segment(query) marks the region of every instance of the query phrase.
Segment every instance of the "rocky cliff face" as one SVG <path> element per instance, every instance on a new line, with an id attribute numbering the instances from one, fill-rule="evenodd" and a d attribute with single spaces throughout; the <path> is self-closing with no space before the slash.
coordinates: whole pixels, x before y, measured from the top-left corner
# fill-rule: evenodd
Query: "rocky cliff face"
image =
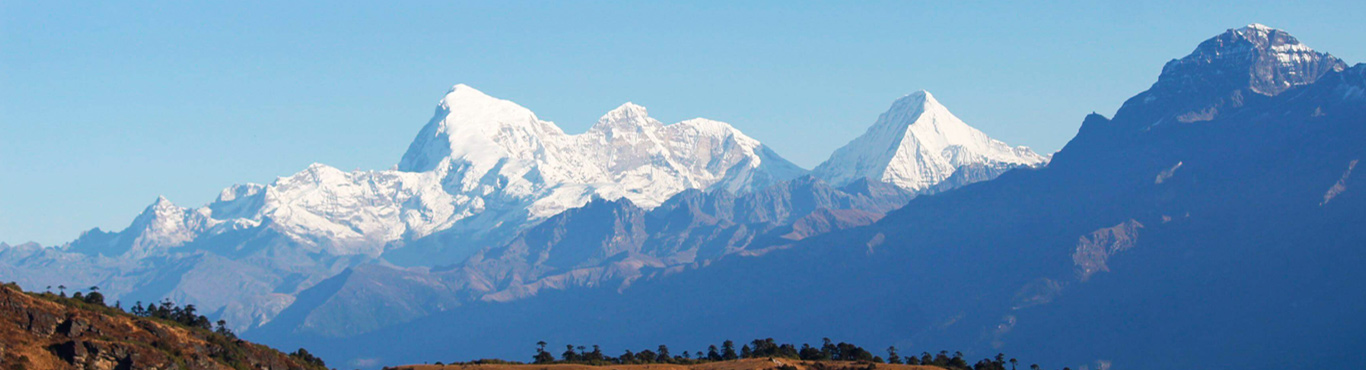
<path id="1" fill-rule="evenodd" d="M 1343 71 L 1347 66 L 1343 61 L 1327 53 L 1316 51 L 1303 44 L 1287 32 L 1258 24 L 1253 24 L 1242 28 L 1231 29 L 1198 45 L 1190 55 L 1168 62 L 1151 88 L 1126 101 L 1115 117 L 1134 116 L 1134 121 L 1150 127 L 1168 122 L 1190 123 L 1212 120 L 1223 113 L 1250 104 L 1259 104 L 1265 99 L 1293 88 L 1313 83 L 1326 74 Z"/>
<path id="2" fill-rule="evenodd" d="M 135 317 L 110 308 L 79 303 L 72 299 L 60 298 L 50 295 L 30 295 L 11 285 L 0 286 L 0 362 L 7 369 L 71 369 L 104 370 L 234 369 L 311 370 L 316 368 L 267 347 L 157 320 Z"/>

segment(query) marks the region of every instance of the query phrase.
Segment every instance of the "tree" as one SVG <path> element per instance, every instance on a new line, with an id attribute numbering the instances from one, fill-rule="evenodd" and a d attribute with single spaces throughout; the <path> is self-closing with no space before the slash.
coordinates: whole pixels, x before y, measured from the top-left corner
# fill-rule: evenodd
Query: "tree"
<path id="1" fill-rule="evenodd" d="M 657 357 L 655 361 L 661 363 L 668 363 L 672 362 L 672 356 L 670 355 L 668 347 L 662 344 L 658 346 L 658 352 Z"/>
<path id="2" fill-rule="evenodd" d="M 547 343 L 544 341 L 538 341 L 537 344 L 536 354 L 533 358 L 533 362 L 539 364 L 546 364 L 554 362 L 554 356 L 547 351 L 546 350 Z"/>
<path id="3" fill-rule="evenodd" d="M 105 305 L 105 297 L 100 292 L 96 291 L 92 291 L 87 295 L 83 299 L 83 301 L 89 304 L 103 306 Z"/>
<path id="4" fill-rule="evenodd" d="M 294 352 L 289 354 L 289 356 L 307 364 L 313 365 L 320 368 L 326 368 L 324 361 L 308 352 L 306 349 L 300 348 Z"/>
<path id="5" fill-rule="evenodd" d="M 585 357 L 585 361 L 595 364 L 600 364 L 606 361 L 606 357 L 601 350 L 600 346 L 596 344 L 592 346 L 593 351 L 588 353 Z"/>
<path id="6" fill-rule="evenodd" d="M 66 288 L 66 286 L 64 285 L 59 285 L 58 287 L 60 294 L 59 292 L 59 296 L 65 298 L 66 296 L 64 292 L 64 291 Z"/>
<path id="7" fill-rule="evenodd" d="M 652 351 L 647 349 L 648 350 L 643 350 L 636 355 L 638 362 L 643 363 L 653 363 L 657 356 L 657 354 Z"/>
<path id="8" fill-rule="evenodd" d="M 750 358 L 754 357 L 754 354 L 749 345 L 743 345 L 741 349 L 740 356 L 742 358 Z"/>
<path id="9" fill-rule="evenodd" d="M 1040 366 L 1037 364 L 1031 364 L 1030 367 L 1031 370 L 1040 370 Z"/>
<path id="10" fill-rule="evenodd" d="M 574 345 L 570 344 L 566 344 L 566 351 L 562 353 L 562 360 L 566 362 L 575 362 L 578 358 L 578 354 L 574 350 Z"/>
<path id="11" fill-rule="evenodd" d="M 739 358 L 735 350 L 734 342 L 730 340 L 723 341 L 722 359 L 727 361 Z"/>
<path id="12" fill-rule="evenodd" d="M 888 355 L 887 362 L 893 364 L 902 364 L 902 358 L 898 355 L 897 350 L 894 345 L 887 348 Z"/>
<path id="13" fill-rule="evenodd" d="M 1015 358 L 1011 358 L 1010 357 L 1009 362 L 1011 365 L 1011 370 L 1016 370 L 1017 364 L 1018 364 L 1018 360 Z"/>
<path id="14" fill-rule="evenodd" d="M 682 358 L 686 360 L 690 360 L 691 358 L 690 352 L 685 350 L 682 354 Z"/>
<path id="15" fill-rule="evenodd" d="M 226 326 L 227 321 L 221 319 L 217 321 L 217 329 L 214 331 L 218 334 L 231 339 L 236 339 L 235 333 L 231 329 Z"/>
<path id="16" fill-rule="evenodd" d="M 708 360 L 713 361 L 721 361 L 722 357 L 715 345 L 709 345 L 707 353 Z"/>
<path id="17" fill-rule="evenodd" d="M 949 359 L 947 366 L 957 368 L 967 368 L 968 366 L 966 362 L 963 357 L 962 351 L 956 351 L 953 357 Z"/>
<path id="18" fill-rule="evenodd" d="M 628 349 L 618 358 L 618 362 L 624 364 L 631 364 L 636 363 L 636 355 Z"/>

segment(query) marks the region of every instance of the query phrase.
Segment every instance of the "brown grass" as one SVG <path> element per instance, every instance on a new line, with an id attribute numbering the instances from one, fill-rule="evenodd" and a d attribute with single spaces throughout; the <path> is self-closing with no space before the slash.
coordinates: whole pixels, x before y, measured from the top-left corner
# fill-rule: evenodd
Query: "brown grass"
<path id="1" fill-rule="evenodd" d="M 783 365 L 791 365 L 800 370 L 811 370 L 817 365 L 822 365 L 828 370 L 861 370 L 867 367 L 866 363 L 831 361 L 820 362 L 778 358 L 771 359 L 761 358 L 730 361 L 712 362 L 691 365 L 661 364 L 611 365 L 595 366 L 579 364 L 526 364 L 520 365 L 498 364 L 440 365 L 406 365 L 393 368 L 400 370 L 768 370 Z M 878 370 L 944 370 L 938 367 L 914 365 L 886 364 L 879 363 L 875 365 Z"/>

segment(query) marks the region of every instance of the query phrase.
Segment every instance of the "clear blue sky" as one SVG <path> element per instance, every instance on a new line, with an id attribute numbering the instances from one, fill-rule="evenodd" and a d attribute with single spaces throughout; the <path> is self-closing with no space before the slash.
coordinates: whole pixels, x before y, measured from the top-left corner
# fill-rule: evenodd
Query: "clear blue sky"
<path id="1" fill-rule="evenodd" d="M 639 102 L 665 123 L 700 116 L 727 121 L 808 169 L 864 130 L 896 98 L 919 89 L 929 90 L 965 121 L 1006 142 L 1050 153 L 1066 143 L 1089 111 L 1110 115 L 1124 99 L 1150 86 L 1164 62 L 1190 52 L 1198 42 L 1230 28 L 1257 22 L 1287 30 L 1309 45 L 1355 63 L 1366 59 L 1365 5 L 1359 1 L 1317 3 L 1236 1 L 1191 3 L 1186 1 L 1030 4 L 970 2 L 487 2 L 281 2 L 143 3 L 135 6 L 102 2 L 0 1 L 0 241 L 62 243 L 91 227 L 119 230 L 160 194 L 186 207 L 205 204 L 227 185 L 246 182 L 266 183 L 319 162 L 345 169 L 385 169 L 396 163 L 443 93 L 455 83 L 467 83 L 490 94 L 518 102 L 573 133 L 582 132 L 603 113 L 626 101 Z"/>

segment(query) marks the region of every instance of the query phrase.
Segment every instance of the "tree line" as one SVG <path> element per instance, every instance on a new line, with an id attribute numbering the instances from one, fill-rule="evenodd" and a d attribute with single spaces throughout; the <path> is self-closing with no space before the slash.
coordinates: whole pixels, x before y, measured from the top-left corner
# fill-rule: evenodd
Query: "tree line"
<path id="1" fill-rule="evenodd" d="M 895 346 L 887 347 L 885 358 L 856 345 L 843 342 L 836 343 L 826 337 L 818 348 L 804 343 L 799 347 L 789 343 L 778 343 L 772 337 L 750 341 L 737 349 L 734 341 L 726 340 L 719 347 L 713 344 L 702 350 L 673 353 L 667 345 L 659 345 L 655 350 L 647 349 L 636 351 L 626 350 L 618 356 L 605 355 L 599 345 L 590 346 L 567 344 L 564 351 L 557 356 L 548 349 L 545 341 L 538 341 L 532 364 L 554 364 L 559 363 L 592 365 L 667 364 L 688 364 L 756 358 L 781 358 L 808 361 L 846 361 L 873 364 L 881 363 L 936 366 L 954 370 L 1017 370 L 1018 360 L 998 354 L 969 365 L 961 352 L 942 351 L 935 353 L 923 352 L 919 355 L 902 356 Z M 1031 370 L 1039 370 L 1039 365 L 1030 365 Z"/>

